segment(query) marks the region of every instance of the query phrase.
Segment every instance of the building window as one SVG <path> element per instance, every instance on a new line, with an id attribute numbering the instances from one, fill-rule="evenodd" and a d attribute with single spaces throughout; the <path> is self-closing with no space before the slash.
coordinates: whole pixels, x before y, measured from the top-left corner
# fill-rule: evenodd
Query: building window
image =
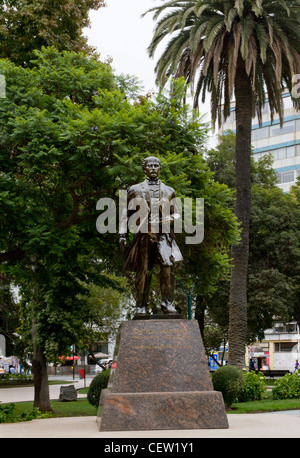
<path id="1" fill-rule="evenodd" d="M 300 131 L 300 119 L 296 119 L 296 131 Z"/>
<path id="2" fill-rule="evenodd" d="M 283 172 L 282 175 L 282 183 L 286 183 L 293 182 L 295 180 L 294 175 L 294 171 L 290 171 L 288 172 Z"/>
<path id="3" fill-rule="evenodd" d="M 253 129 L 252 132 L 252 141 L 256 141 L 268 138 L 269 136 L 269 127 L 261 127 L 263 128 Z"/>
<path id="4" fill-rule="evenodd" d="M 269 152 L 272 154 L 275 161 L 284 159 L 294 157 L 296 152 L 295 148 L 294 144 L 293 146 L 286 147 L 275 149 Z M 300 154 L 300 148 L 299 150 L 299 156 Z M 296 145 L 299 146 L 300 146 L 300 145 Z"/>
<path id="5" fill-rule="evenodd" d="M 285 172 L 281 172 L 277 173 L 277 182 L 278 184 L 294 182 L 295 180 L 295 171 L 293 170 L 291 171 Z"/>
<path id="6" fill-rule="evenodd" d="M 226 120 L 226 123 L 234 123 L 235 121 L 235 112 L 236 114 L 235 110 L 232 110 Z"/>
<path id="7" fill-rule="evenodd" d="M 291 98 L 292 97 L 285 97 L 284 100 L 284 110 L 290 109 L 293 108 L 294 104 L 293 106 L 293 102 Z"/>
<path id="8" fill-rule="evenodd" d="M 297 323 L 293 323 L 295 322 L 286 324 L 286 332 L 292 332 L 296 333 L 297 331 Z"/>
<path id="9" fill-rule="evenodd" d="M 294 157 L 295 155 L 295 146 L 289 146 L 291 147 L 287 147 L 286 150 L 286 156 L 287 158 Z"/>
<path id="10" fill-rule="evenodd" d="M 295 345 L 295 342 L 276 342 L 275 345 L 275 352 L 292 352 Z"/>
<path id="11" fill-rule="evenodd" d="M 268 150 L 267 152 L 259 153 L 254 153 L 253 156 L 254 160 L 257 161 L 265 156 L 266 156 L 270 153 Z"/>
<path id="12" fill-rule="evenodd" d="M 277 156 L 278 160 L 281 160 L 286 158 L 286 148 L 281 148 L 277 150 Z"/>
<path id="13" fill-rule="evenodd" d="M 270 135 L 271 137 L 280 136 L 292 133 L 295 131 L 295 123 L 294 121 L 290 121 L 283 124 L 282 129 L 279 124 L 277 125 L 271 126 Z"/>
<path id="14" fill-rule="evenodd" d="M 269 104 L 267 101 L 263 107 L 262 106 L 261 112 L 262 114 L 266 114 L 269 113 Z"/>
<path id="15" fill-rule="evenodd" d="M 298 327 L 297 322 L 290 322 L 285 325 L 281 324 L 276 324 L 273 329 L 274 332 L 278 333 L 297 332 L 298 332 Z"/>

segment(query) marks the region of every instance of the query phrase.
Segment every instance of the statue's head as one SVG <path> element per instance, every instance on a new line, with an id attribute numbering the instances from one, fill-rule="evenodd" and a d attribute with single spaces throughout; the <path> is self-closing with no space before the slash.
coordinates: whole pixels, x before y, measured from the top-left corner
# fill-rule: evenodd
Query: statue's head
<path id="1" fill-rule="evenodd" d="M 144 173 L 150 178 L 153 179 L 157 179 L 161 169 L 161 162 L 158 158 L 154 157 L 148 157 L 143 161 L 143 165 L 142 165 Z"/>

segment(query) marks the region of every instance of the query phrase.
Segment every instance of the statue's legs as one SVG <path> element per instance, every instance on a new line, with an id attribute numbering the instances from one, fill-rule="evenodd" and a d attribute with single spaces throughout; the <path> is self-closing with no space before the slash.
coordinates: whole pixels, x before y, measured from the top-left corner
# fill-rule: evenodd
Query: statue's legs
<path id="1" fill-rule="evenodd" d="M 148 269 L 142 268 L 136 272 L 135 287 L 137 313 L 146 313 L 146 309 L 148 297 L 149 285 L 150 281 Z"/>
<path id="2" fill-rule="evenodd" d="M 162 309 L 164 313 L 178 313 L 174 305 L 174 290 L 175 286 L 174 273 L 174 268 L 170 266 L 161 266 L 160 279 L 160 285 L 162 300 Z"/>
<path id="3" fill-rule="evenodd" d="M 136 312 L 139 314 L 145 314 L 148 301 L 148 296 L 150 284 L 149 265 L 149 239 L 147 234 L 140 234 L 137 240 L 137 244 L 136 248 L 139 254 L 136 265 L 135 286 L 135 290 Z"/>
<path id="4" fill-rule="evenodd" d="M 158 263 L 160 266 L 160 287 L 162 300 L 162 304 L 161 306 L 163 313 L 171 313 L 175 314 L 178 313 L 174 305 L 174 291 L 175 287 L 174 270 L 174 266 L 170 265 L 166 265 L 166 260 L 158 259 L 157 244 L 152 242 L 149 238 L 144 238 L 140 246 L 140 262 L 136 271 L 135 286 L 136 305 L 138 314 L 145 314 L 148 303 L 148 301 L 151 279 L 151 273 L 154 265 Z"/>

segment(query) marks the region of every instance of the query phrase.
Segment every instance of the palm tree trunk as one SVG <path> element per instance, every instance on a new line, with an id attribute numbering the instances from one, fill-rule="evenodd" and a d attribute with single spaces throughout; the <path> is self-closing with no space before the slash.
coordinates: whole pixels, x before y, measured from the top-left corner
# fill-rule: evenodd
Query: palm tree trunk
<path id="1" fill-rule="evenodd" d="M 229 307 L 229 363 L 242 368 L 245 367 L 245 358 L 247 323 L 247 279 L 249 252 L 249 227 L 251 203 L 251 134 L 252 112 L 252 93 L 251 82 L 245 70 L 245 64 L 241 56 L 239 56 L 235 82 L 236 116 L 236 149 L 235 153 L 236 195 L 235 214 L 241 226 L 241 239 L 240 244 L 232 247 L 231 253 L 233 266 L 231 272 Z"/>

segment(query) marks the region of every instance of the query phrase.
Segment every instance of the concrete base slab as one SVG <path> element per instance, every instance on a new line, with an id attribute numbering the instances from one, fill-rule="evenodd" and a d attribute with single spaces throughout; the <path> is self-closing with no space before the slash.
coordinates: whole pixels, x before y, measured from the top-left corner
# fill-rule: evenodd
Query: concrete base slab
<path id="1" fill-rule="evenodd" d="M 101 422 L 101 431 L 121 431 L 125 430 L 138 431 L 144 430 L 195 429 L 228 428 L 228 422 L 224 407 L 222 395 L 220 392 L 211 391 L 201 392 L 195 391 L 193 392 L 137 393 L 113 393 L 105 395 L 105 399 Z"/>
<path id="2" fill-rule="evenodd" d="M 123 439 L 130 443 L 131 438 L 133 443 L 135 439 L 158 439 L 162 442 L 173 438 L 177 442 L 179 438 L 188 439 L 201 439 L 203 438 L 215 440 L 217 438 L 247 438 L 251 439 L 258 438 L 300 438 L 300 411 L 296 415 L 292 413 L 288 414 L 281 413 L 267 414 L 232 414 L 228 415 L 229 429 L 170 430 L 144 431 L 129 431 L 99 432 L 96 421 L 96 416 L 84 417 L 44 419 L 27 422 L 8 424 L 0 424 L 0 439 L 9 438 L 15 439 L 20 438 L 70 438 L 74 439 L 83 438 L 98 438 L 104 445 L 109 444 L 113 441 L 117 442 Z"/>

